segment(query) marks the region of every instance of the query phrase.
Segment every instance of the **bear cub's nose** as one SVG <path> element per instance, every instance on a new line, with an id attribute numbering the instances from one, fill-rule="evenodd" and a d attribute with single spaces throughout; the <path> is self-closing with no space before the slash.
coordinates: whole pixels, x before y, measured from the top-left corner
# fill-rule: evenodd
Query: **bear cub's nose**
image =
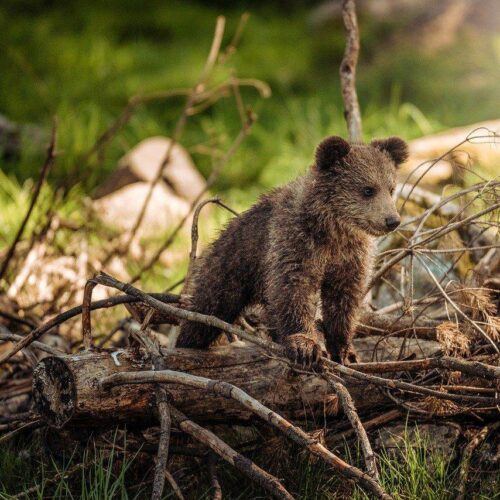
<path id="1" fill-rule="evenodd" d="M 391 231 L 397 228 L 400 224 L 400 222 L 401 222 L 399 217 L 389 217 L 385 219 L 386 227 Z"/>

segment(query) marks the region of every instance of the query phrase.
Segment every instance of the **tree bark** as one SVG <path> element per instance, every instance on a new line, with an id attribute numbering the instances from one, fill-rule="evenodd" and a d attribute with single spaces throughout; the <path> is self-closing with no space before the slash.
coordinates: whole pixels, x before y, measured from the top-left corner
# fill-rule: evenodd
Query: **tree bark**
<path id="1" fill-rule="evenodd" d="M 68 423 L 93 427 L 122 422 L 144 425 L 154 420 L 154 388 L 152 384 L 118 386 L 108 390 L 101 387 L 100 380 L 107 376 L 120 372 L 150 370 L 151 366 L 141 361 L 137 353 L 130 351 L 115 351 L 115 353 L 105 352 L 86 352 L 80 354 L 45 358 L 36 367 L 33 378 L 33 395 L 37 412 L 50 425 L 59 428 Z M 332 406 L 327 382 L 320 376 L 296 372 L 285 362 L 262 353 L 258 348 L 230 346 L 203 351 L 188 349 L 174 349 L 162 351 L 168 369 L 182 371 L 196 375 L 223 380 L 239 387 L 264 404 L 289 418 L 301 418 L 324 415 Z M 182 411 L 189 412 L 190 417 L 199 422 L 227 422 L 248 421 L 253 418 L 252 413 L 234 401 L 211 395 L 205 391 L 178 385 L 168 385 L 173 405 Z M 366 384 L 353 383 L 348 386 L 358 410 L 362 411 L 388 401 L 380 391 L 369 389 Z"/>

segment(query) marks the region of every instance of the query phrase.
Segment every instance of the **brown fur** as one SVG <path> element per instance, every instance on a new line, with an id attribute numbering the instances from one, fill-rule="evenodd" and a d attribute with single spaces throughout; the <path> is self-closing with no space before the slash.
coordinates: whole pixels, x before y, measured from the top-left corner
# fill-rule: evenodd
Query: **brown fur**
<path id="1" fill-rule="evenodd" d="M 306 363 L 314 362 L 320 354 L 319 337 L 315 320 L 316 310 L 320 302 L 327 350 L 336 361 L 344 362 L 348 356 L 358 309 L 366 292 L 366 286 L 370 276 L 374 238 L 389 231 L 386 222 L 399 223 L 399 218 L 392 196 L 395 185 L 396 167 L 407 158 L 407 145 L 397 137 L 375 142 L 369 145 L 351 144 L 338 137 L 329 137 L 317 147 L 315 164 L 304 176 L 263 196 L 260 201 L 243 214 L 233 219 L 219 237 L 197 262 L 192 289 L 194 309 L 202 313 L 214 315 L 230 323 L 236 320 L 246 306 L 256 303 L 264 304 L 273 338 L 287 347 L 289 355 Z M 220 334 L 219 330 L 195 322 L 184 322 L 176 346 L 205 348 Z M 374 196 L 368 196 L 367 187 L 375 190 Z"/>

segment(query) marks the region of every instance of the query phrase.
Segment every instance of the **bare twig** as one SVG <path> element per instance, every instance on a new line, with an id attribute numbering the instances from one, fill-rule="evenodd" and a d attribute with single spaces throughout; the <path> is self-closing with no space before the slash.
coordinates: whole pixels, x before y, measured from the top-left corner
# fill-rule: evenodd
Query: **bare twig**
<path id="1" fill-rule="evenodd" d="M 52 318 L 52 319 L 41 325 L 24 337 L 10 350 L 4 353 L 0 357 L 0 365 L 8 360 L 19 351 L 27 346 L 55 327 L 74 317 L 82 314 L 83 306 L 77 306 Z M 117 305 L 138 302 L 142 301 L 130 296 L 119 296 L 97 301 L 90 304 L 90 310 L 93 310 L 113 307 Z M 176 303 L 180 296 L 167 293 L 163 294 L 151 294 L 161 301 L 166 301 L 172 303 Z"/>
<path id="2" fill-rule="evenodd" d="M 474 327 L 492 346 L 495 351 L 500 354 L 500 350 L 495 343 L 490 337 L 478 324 L 462 311 L 446 292 L 435 277 L 432 272 L 426 264 L 423 259 L 419 258 L 419 260 L 432 280 L 448 302 L 458 314 Z"/>
<path id="3" fill-rule="evenodd" d="M 216 22 L 215 32 L 209 54 L 200 78 L 191 91 L 187 98 L 182 112 L 177 122 L 167 149 L 157 171 L 155 176 L 151 182 L 147 193 L 140 211 L 124 245 L 123 253 L 127 253 L 131 243 L 141 225 L 152 197 L 155 187 L 161 179 L 165 168 L 168 164 L 174 147 L 179 139 L 186 125 L 191 107 L 195 103 L 198 93 L 204 90 L 205 83 L 211 72 L 216 62 L 220 49 L 224 32 L 225 24 L 225 17 L 219 16 Z"/>
<path id="4" fill-rule="evenodd" d="M 65 354 L 64 352 L 56 348 L 50 346 L 41 342 L 35 341 L 31 343 L 31 347 L 55 356 L 59 356 Z M 2 325 L 0 325 L 0 340 L 5 341 L 17 342 L 25 338 L 21 335 L 15 334 L 10 332 Z"/>
<path id="5" fill-rule="evenodd" d="M 364 488 L 379 498 L 390 498 L 375 479 L 353 466 L 346 463 L 323 446 L 317 439 L 313 438 L 281 416 L 255 399 L 239 388 L 229 383 L 223 381 L 213 380 L 207 378 L 170 370 L 164 370 L 160 372 L 128 372 L 116 373 L 101 380 L 101 384 L 105 387 L 119 384 L 156 382 L 157 383 L 178 383 L 203 389 L 223 397 L 234 399 L 268 423 L 282 432 L 290 439 L 299 445 L 305 448 L 312 454 L 323 459 L 328 464 L 344 476 L 357 482 Z"/>
<path id="6" fill-rule="evenodd" d="M 374 429 L 378 427 L 401 417 L 401 411 L 397 409 L 394 409 L 367 421 L 363 422 L 363 428 L 367 431 Z M 327 443 L 333 445 L 341 442 L 346 439 L 348 439 L 357 434 L 354 429 L 350 429 L 343 432 L 339 433 L 327 438 Z"/>
<path id="7" fill-rule="evenodd" d="M 153 484 L 152 500 L 159 500 L 162 496 L 164 485 L 164 480 L 166 477 L 169 446 L 170 441 L 171 425 L 170 408 L 168 402 L 168 395 L 165 389 L 157 386 L 156 390 L 156 399 L 160 423 L 160 437 L 158 447 L 157 457 L 155 469 L 155 476 Z"/>
<path id="8" fill-rule="evenodd" d="M 500 203 L 496 203 L 458 222 L 442 226 L 434 231 L 425 239 L 417 243 L 410 244 L 408 247 L 401 250 L 377 271 L 372 278 L 369 286 L 370 288 L 390 269 L 408 255 L 418 251 L 418 247 L 430 242 L 462 227 L 466 225 L 470 222 L 479 218 L 486 214 L 499 209 L 500 207 Z"/>
<path id="9" fill-rule="evenodd" d="M 357 436 L 363 452 L 367 473 L 376 480 L 379 481 L 379 476 L 376 459 L 365 429 L 358 416 L 353 400 L 345 386 L 339 382 L 332 382 L 331 385 L 335 391 L 340 401 L 341 405 L 353 428 L 353 429 Z"/>
<path id="10" fill-rule="evenodd" d="M 347 124 L 350 140 L 358 142 L 362 141 L 362 128 L 361 117 L 356 89 L 356 68 L 358 60 L 360 46 L 358 26 L 354 0 L 343 0 L 342 9 L 342 14 L 347 36 L 346 46 L 344 56 L 340 66 L 340 76 L 343 100 L 344 102 L 344 113 Z"/>
<path id="11" fill-rule="evenodd" d="M 457 495 L 457 500 L 463 500 L 466 496 L 467 484 L 471 459 L 474 451 L 486 438 L 491 431 L 498 429 L 500 422 L 496 422 L 486 426 L 474 434 L 465 448 L 460 466 L 459 478 L 460 480 Z"/>
<path id="12" fill-rule="evenodd" d="M 65 471 L 57 474 L 53 478 L 47 479 L 44 483 L 44 488 L 50 485 L 54 485 L 59 483 L 62 479 L 66 480 L 84 469 L 86 465 L 85 463 L 78 463 Z M 40 490 L 40 486 L 36 485 L 27 489 L 20 493 L 10 498 L 17 499 L 21 499 L 38 497 Z"/>
<path id="13" fill-rule="evenodd" d="M 208 464 L 208 469 L 210 478 L 211 496 L 212 500 L 222 500 L 222 491 L 220 483 L 218 479 L 217 472 L 217 458 L 215 454 L 211 453 L 207 456 Z"/>
<path id="14" fill-rule="evenodd" d="M 205 315 L 197 312 L 180 309 L 160 301 L 142 292 L 132 285 L 123 283 L 103 272 L 94 278 L 100 284 L 118 289 L 141 300 L 156 309 L 181 319 L 199 322 L 219 329 L 226 332 L 230 333 L 261 347 L 274 354 L 280 356 L 284 356 L 284 347 L 269 340 L 260 338 L 242 329 L 227 323 L 214 316 Z M 334 362 L 326 358 L 321 358 L 325 369 L 330 369 L 335 373 L 347 376 L 382 387 L 393 389 L 398 389 L 415 393 L 433 396 L 439 399 L 451 400 L 460 402 L 496 404 L 498 400 L 491 398 L 483 398 L 476 396 L 469 396 L 454 394 L 447 394 L 402 381 L 387 379 L 363 373 L 348 367 Z"/>
<path id="15" fill-rule="evenodd" d="M 197 248 L 199 235 L 198 226 L 199 218 L 201 211 L 207 204 L 212 203 L 221 206 L 236 216 L 239 214 L 222 202 L 218 197 L 213 197 L 202 202 L 197 206 L 193 215 L 193 219 L 191 233 L 191 250 L 189 256 L 188 270 L 184 282 L 184 287 L 182 293 L 186 294 L 189 293 L 189 288 L 190 280 L 194 267 L 197 256 Z"/>
<path id="16" fill-rule="evenodd" d="M 278 479 L 263 470 L 249 459 L 243 456 L 232 448 L 210 431 L 202 427 L 195 423 L 175 408 L 171 408 L 172 417 L 181 430 L 190 435 L 213 450 L 217 454 L 263 488 L 275 498 L 290 500 L 294 498 L 282 485 Z"/>
<path id="17" fill-rule="evenodd" d="M 436 368 L 457 371 L 471 376 L 483 378 L 491 380 L 500 380 L 500 367 L 489 365 L 476 361 L 468 361 L 447 356 L 442 357 L 426 358 L 417 360 L 377 362 L 355 363 L 349 366 L 364 373 L 384 373 L 409 372 L 434 369 Z"/>
<path id="18" fill-rule="evenodd" d="M 0 269 L 0 280 L 3 278 L 8 268 L 10 261 L 14 255 L 17 246 L 22 236 L 28 222 L 39 197 L 42 187 L 47 177 L 48 173 L 54 162 L 55 158 L 55 152 L 57 133 L 57 122 L 54 120 L 50 142 L 49 144 L 45 161 L 41 169 L 31 200 L 28 210 L 16 234 L 12 243 L 7 252 Z"/>
<path id="19" fill-rule="evenodd" d="M 37 419 L 30 422 L 26 423 L 7 433 L 0 437 L 0 444 L 1 444 L 9 440 L 16 435 L 26 430 L 31 429 L 36 429 L 42 427 L 46 425 L 44 421 L 40 419 Z"/>
<path id="20" fill-rule="evenodd" d="M 97 284 L 94 280 L 90 279 L 85 284 L 83 297 L 82 304 L 82 333 L 84 348 L 88 350 L 93 348 L 93 341 L 91 329 L 91 314 L 92 292 Z"/>
<path id="21" fill-rule="evenodd" d="M 172 474 L 166 469 L 165 470 L 165 477 L 169 483 L 176 496 L 179 500 L 184 500 L 185 498 L 176 481 Z"/>
<path id="22" fill-rule="evenodd" d="M 141 276 L 145 272 L 152 268 L 155 263 L 157 262 L 161 255 L 173 242 L 182 228 L 189 218 L 191 214 L 203 197 L 215 183 L 223 169 L 235 153 L 244 139 L 248 134 L 256 118 L 252 113 L 248 113 L 247 120 L 233 142 L 231 146 L 212 171 L 204 187 L 192 202 L 187 213 L 179 222 L 172 232 L 165 241 L 150 259 L 131 279 L 131 283 L 136 282 Z"/>

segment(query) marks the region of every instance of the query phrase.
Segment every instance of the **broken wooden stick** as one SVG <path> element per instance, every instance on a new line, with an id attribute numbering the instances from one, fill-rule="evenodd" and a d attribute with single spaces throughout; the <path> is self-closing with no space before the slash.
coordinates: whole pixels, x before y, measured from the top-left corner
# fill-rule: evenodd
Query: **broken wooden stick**
<path id="1" fill-rule="evenodd" d="M 221 381 L 170 370 L 154 371 L 116 374 L 101 380 L 101 384 L 104 388 L 125 384 L 166 383 L 171 384 L 182 384 L 212 392 L 216 395 L 235 400 L 281 432 L 287 437 L 300 446 L 305 448 L 312 454 L 322 459 L 342 475 L 349 479 L 353 479 L 378 498 L 390 499 L 375 478 L 363 472 L 359 469 L 346 463 L 326 448 L 316 439 L 312 437 L 274 411 L 267 407 L 244 391 L 234 385 Z M 372 447 L 368 446 L 370 452 Z M 372 462 L 369 467 L 373 467 Z"/>
<path id="2" fill-rule="evenodd" d="M 294 497 L 283 487 L 279 480 L 259 467 L 249 459 L 243 456 L 232 448 L 210 431 L 198 425 L 176 409 L 172 407 L 171 411 L 173 419 L 180 429 L 209 447 L 217 454 L 267 491 L 275 498 L 287 500 L 293 500 Z"/>

